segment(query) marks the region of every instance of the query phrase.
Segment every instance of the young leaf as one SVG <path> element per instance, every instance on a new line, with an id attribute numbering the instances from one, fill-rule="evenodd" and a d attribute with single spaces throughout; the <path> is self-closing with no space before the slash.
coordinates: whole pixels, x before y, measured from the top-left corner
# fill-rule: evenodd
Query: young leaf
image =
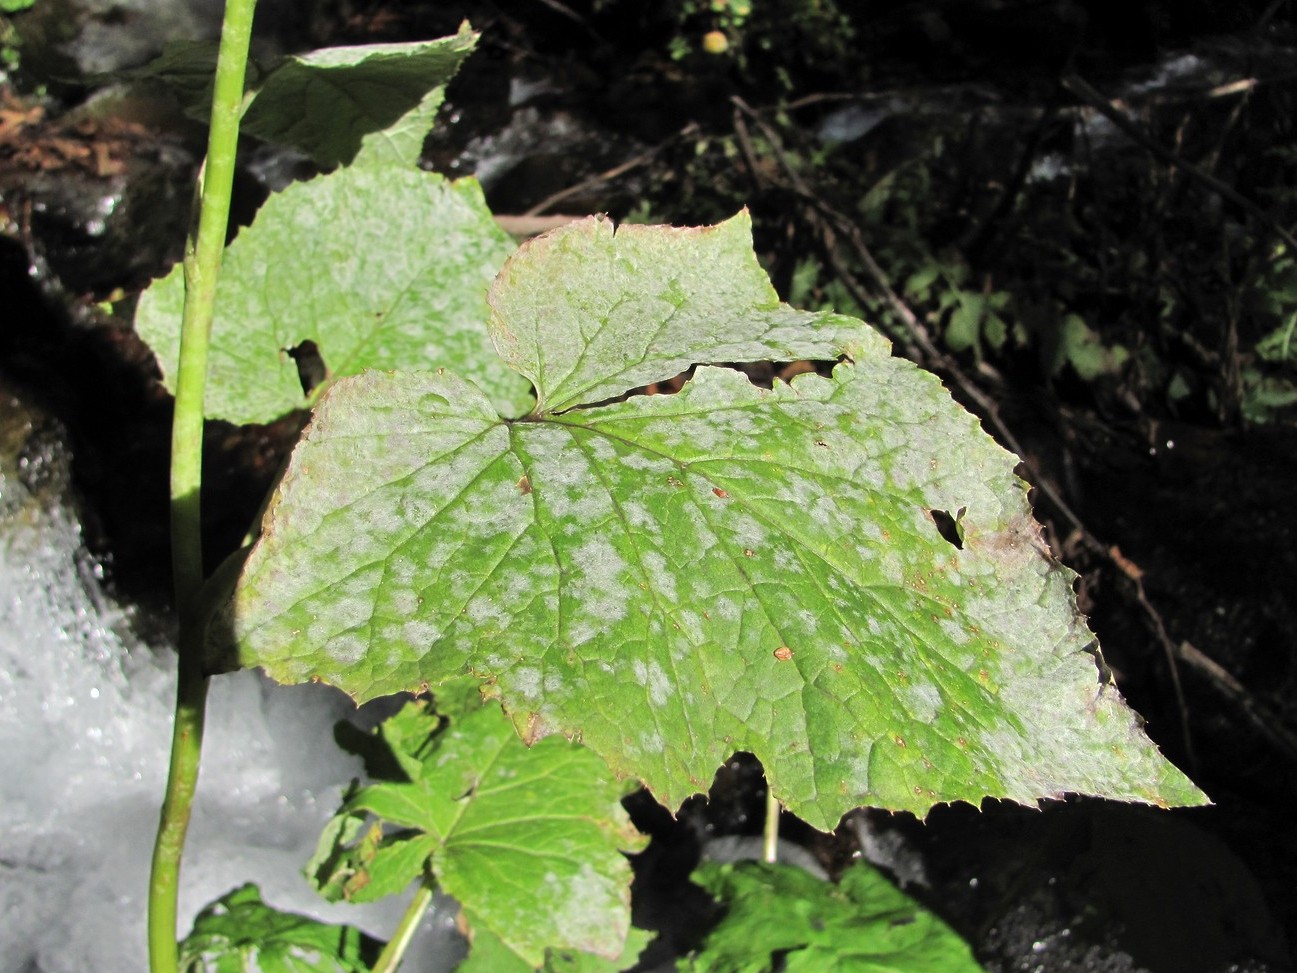
<path id="1" fill-rule="evenodd" d="M 402 728 L 382 739 L 408 749 L 397 761 L 410 779 L 378 782 L 352 793 L 326 830 L 307 874 L 327 898 L 367 901 L 400 891 L 429 870 L 441 888 L 458 899 L 471 929 L 496 937 L 507 951 L 533 968 L 543 963 L 546 946 L 616 957 L 624 950 L 629 922 L 629 867 L 621 852 L 639 842 L 619 802 L 620 789 L 597 756 L 581 746 L 554 737 L 528 750 L 496 706 L 477 705 L 445 725 L 422 703 L 411 703 L 395 717 Z M 415 722 L 422 722 L 422 734 L 409 732 Z"/>
<path id="2" fill-rule="evenodd" d="M 382 944 L 352 927 L 325 924 L 301 915 L 281 912 L 263 903 L 257 886 L 250 884 L 237 888 L 209 905 L 196 918 L 192 932 L 179 946 L 179 963 L 182 973 L 367 973 L 377 958 Z"/>
<path id="3" fill-rule="evenodd" d="M 289 188 L 267 200 L 255 220 L 225 251 L 211 344 L 206 414 L 235 423 L 268 422 L 311 401 L 336 380 L 369 367 L 384 369 L 448 366 L 479 384 L 504 415 L 523 415 L 532 404 L 528 383 L 503 365 L 492 352 L 485 328 L 487 287 L 514 245 L 493 221 L 475 180 L 450 181 L 415 168 L 348 168 Z M 175 373 L 185 284 L 180 266 L 140 296 L 135 327 L 158 356 L 168 388 Z M 311 342 L 326 368 L 322 381 L 306 394 L 291 352 Z"/>
<path id="4" fill-rule="evenodd" d="M 717 766 L 739 749 L 760 758 L 776 795 L 813 826 L 830 829 L 846 810 L 864 804 L 924 812 L 934 803 L 994 796 L 1028 802 L 1072 791 L 1166 804 L 1206 800 L 1152 745 L 1114 689 L 1098 678 L 1093 638 L 1075 607 L 1070 574 L 1050 558 L 1013 470 L 1016 460 L 993 443 L 930 375 L 890 355 L 886 343 L 861 323 L 767 307 L 765 285 L 717 284 L 737 310 L 710 313 L 731 334 L 752 314 L 749 341 L 730 337 L 723 356 L 853 355 L 827 378 L 810 373 L 766 391 L 729 369 L 702 367 L 680 393 L 585 406 L 632 385 L 669 377 L 685 360 L 710 357 L 685 335 L 668 348 L 620 312 L 583 322 L 581 307 L 555 304 L 554 294 L 600 293 L 599 307 L 647 306 L 633 287 L 619 302 L 606 293 L 608 242 L 582 226 L 517 254 L 493 289 L 497 338 L 516 361 L 529 360 L 546 412 L 525 421 L 502 421 L 475 387 L 446 373 L 362 374 L 328 393 L 273 500 L 234 595 L 210 633 L 224 664 L 260 665 L 281 682 L 323 679 L 362 699 L 474 674 L 500 697 L 529 741 L 557 731 L 579 736 L 620 774 L 644 780 L 671 807 L 708 784 Z M 660 261 L 683 279 L 665 287 L 713 306 L 705 284 L 716 267 L 743 264 L 732 254 L 699 260 L 694 236 L 663 229 L 656 245 L 694 254 Z M 514 287 L 537 286 L 554 253 L 570 278 L 537 293 L 532 313 Z M 947 540 L 933 519 L 957 518 L 963 539 Z M 723 230 L 727 249 L 750 249 L 732 226 Z M 565 343 L 583 334 L 597 350 L 573 354 Z M 684 298 L 674 315 L 702 322 Z M 644 269 L 654 293 L 664 290 L 659 271 Z M 672 316 L 647 330 L 674 335 Z M 588 273 L 574 254 L 585 245 L 592 255 Z"/>
<path id="5" fill-rule="evenodd" d="M 286 58 L 268 74 L 246 113 L 241 127 L 245 133 L 273 142 L 295 146 L 306 153 L 322 168 L 351 164 L 367 135 L 386 131 L 414 110 L 419 108 L 418 132 L 407 126 L 409 138 L 401 139 L 391 158 L 412 166 L 417 162 L 422 143 L 445 93 L 443 89 L 475 46 L 478 36 L 464 23 L 457 35 L 430 41 L 329 48 Z"/>
<path id="6" fill-rule="evenodd" d="M 858 973 L 977 973 L 981 970 L 967 944 L 934 915 L 896 889 L 880 872 L 860 861 L 846 871 L 837 885 L 821 881 L 795 867 L 760 863 L 727 864 L 703 863 L 693 878 L 729 909 L 695 955 L 682 962 L 683 973 L 819 973 L 830 969 Z"/>

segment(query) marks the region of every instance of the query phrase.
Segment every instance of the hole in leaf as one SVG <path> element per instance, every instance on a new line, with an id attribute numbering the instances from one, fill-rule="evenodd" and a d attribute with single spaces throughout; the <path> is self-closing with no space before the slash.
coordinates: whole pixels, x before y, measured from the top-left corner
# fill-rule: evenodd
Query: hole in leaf
<path id="1" fill-rule="evenodd" d="M 299 378 L 304 394 L 309 395 L 328 378 L 328 369 L 316 343 L 308 339 L 294 347 L 286 349 L 286 353 L 293 359 L 296 364 Z"/>
<path id="2" fill-rule="evenodd" d="M 952 545 L 957 549 L 963 550 L 963 532 L 961 521 L 966 509 L 962 507 L 952 516 L 949 512 L 937 509 L 930 510 L 929 514 L 942 538 Z"/>
<path id="3" fill-rule="evenodd" d="M 846 358 L 840 358 L 832 361 L 819 361 L 803 360 L 779 363 L 766 361 L 756 362 L 705 362 L 708 366 L 727 368 L 742 373 L 754 386 L 769 390 L 778 382 L 789 382 L 798 375 L 808 373 L 830 376 L 834 368 Z M 579 409 L 596 408 L 624 401 L 635 396 L 672 395 L 682 390 L 693 377 L 698 365 L 691 365 L 688 369 L 668 379 L 633 388 L 624 394 L 595 402 L 586 403 L 573 407 Z"/>

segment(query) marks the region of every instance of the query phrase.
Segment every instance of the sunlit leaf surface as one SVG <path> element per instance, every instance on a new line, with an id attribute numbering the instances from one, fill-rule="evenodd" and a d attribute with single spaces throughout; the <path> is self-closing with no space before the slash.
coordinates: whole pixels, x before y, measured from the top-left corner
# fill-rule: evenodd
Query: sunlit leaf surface
<path id="1" fill-rule="evenodd" d="M 618 957 L 627 946 L 630 870 L 622 851 L 634 849 L 639 839 L 619 802 L 621 788 L 597 755 L 583 747 L 554 736 L 528 749 L 496 705 L 453 707 L 446 727 L 423 703 L 412 703 L 381 727 L 375 744 L 388 750 L 403 772 L 360 789 L 350 797 L 325 831 L 307 874 L 326 898 L 368 902 L 402 891 L 429 871 L 439 887 L 460 901 L 469 928 L 497 941 L 498 947 L 530 967 L 542 964 L 547 947 Z"/>
<path id="2" fill-rule="evenodd" d="M 324 399 L 263 524 L 263 535 L 211 636 L 223 664 L 261 665 L 280 681 L 326 680 L 363 699 L 472 674 L 500 697 L 529 741 L 557 732 L 578 736 L 617 772 L 644 780 L 669 806 L 704 788 L 733 751 L 751 751 L 762 761 L 777 797 L 821 829 L 858 804 L 925 812 L 933 803 L 993 796 L 1028 802 L 1073 791 L 1166 804 L 1205 800 L 1148 742 L 1136 717 L 1098 674 L 1093 637 L 1076 611 L 1069 573 L 1048 556 L 1013 464 L 930 374 L 890 355 L 886 342 L 863 324 L 838 316 L 802 314 L 771 303 L 768 282 L 753 273 L 746 220 L 741 217 L 706 232 L 635 228 L 625 247 L 648 282 L 609 269 L 625 256 L 605 224 L 578 224 L 518 253 L 492 289 L 493 333 L 505 356 L 535 382 L 541 406 L 527 421 L 505 421 L 474 386 L 448 373 L 368 373 L 337 384 Z M 843 360 L 829 377 L 811 373 L 764 390 L 733 369 L 701 367 L 680 394 L 609 400 L 697 361 L 779 360 L 799 356 Z M 695 339 L 707 321 L 713 346 Z"/>
<path id="3" fill-rule="evenodd" d="M 527 381 L 505 367 L 494 353 L 486 332 L 488 285 L 514 246 L 494 223 L 474 180 L 452 181 L 408 166 L 351 167 L 289 188 L 271 197 L 226 251 L 218 287 L 206 399 L 207 415 L 236 423 L 268 422 L 313 400 L 303 387 L 299 358 L 318 370 L 311 388 L 315 396 L 337 379 L 366 369 L 421 369 L 445 366 L 478 383 L 506 415 L 521 415 L 533 403 Z M 136 314 L 136 328 L 158 356 L 166 382 L 174 380 L 185 286 L 180 266 L 142 294 Z"/>

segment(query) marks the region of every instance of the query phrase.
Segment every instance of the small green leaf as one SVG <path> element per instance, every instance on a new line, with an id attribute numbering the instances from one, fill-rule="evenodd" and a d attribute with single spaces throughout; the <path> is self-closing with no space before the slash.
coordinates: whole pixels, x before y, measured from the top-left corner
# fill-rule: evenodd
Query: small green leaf
<path id="1" fill-rule="evenodd" d="M 985 299 L 981 294 L 957 290 L 955 294 L 957 303 L 950 317 L 945 334 L 945 342 L 952 351 L 961 352 L 978 345 L 980 336 L 981 325 L 985 315 Z"/>
<path id="2" fill-rule="evenodd" d="M 792 866 L 757 863 L 726 864 L 703 863 L 693 878 L 727 907 L 727 913 L 696 953 L 681 965 L 683 973 L 818 973 L 831 970 L 846 973 L 977 973 L 981 970 L 966 943 L 934 915 L 896 889 L 880 872 L 860 861 L 846 871 L 838 884 L 823 882 Z"/>
<path id="3" fill-rule="evenodd" d="M 236 889 L 207 906 L 196 918 L 192 932 L 179 945 L 179 962 L 181 973 L 367 973 L 378 956 L 382 944 L 354 928 L 323 923 L 307 917 L 279 911 L 263 903 L 257 886 L 249 884 Z"/>
<path id="4" fill-rule="evenodd" d="M 624 225 L 614 233 L 612 221 L 592 217 L 527 242 L 505 266 L 491 292 L 491 333 L 500 356 L 538 389 L 537 412 L 547 414 L 618 397 L 638 386 L 670 378 L 695 364 L 763 361 L 832 360 L 852 353 L 855 342 L 876 343 L 881 340 L 851 319 L 832 313 L 808 314 L 783 306 L 752 251 L 750 220 L 745 212 L 716 226 L 685 229 Z"/>
<path id="5" fill-rule="evenodd" d="M 1083 380 L 1092 381 L 1099 376 L 1117 371 L 1129 355 L 1123 346 L 1117 345 L 1110 347 L 1104 346 L 1098 334 L 1090 328 L 1082 318 L 1075 314 L 1067 314 L 1059 325 L 1058 343 L 1051 367 L 1051 374 L 1056 374 L 1069 362 Z"/>
<path id="6" fill-rule="evenodd" d="M 997 351 L 1002 350 L 1009 335 L 1009 327 L 1005 320 L 999 314 L 989 313 L 982 326 L 982 331 L 989 345 Z"/>
<path id="7" fill-rule="evenodd" d="M 934 259 L 929 259 L 921 266 L 919 270 L 909 276 L 903 285 L 903 289 L 906 296 L 917 301 L 923 301 L 927 299 L 929 290 L 942 274 L 943 268 L 941 264 Z"/>
<path id="8" fill-rule="evenodd" d="M 506 368 L 492 352 L 485 328 L 487 286 L 514 246 L 493 221 L 474 180 L 452 182 L 421 170 L 383 167 L 375 169 L 350 168 L 290 187 L 267 200 L 256 219 L 226 250 L 219 284 L 211 344 L 206 413 L 234 423 L 267 422 L 310 403 L 335 380 L 367 369 L 451 367 L 480 385 L 504 414 L 522 415 L 533 402 L 526 381 Z M 185 284 L 180 266 L 142 294 L 136 314 L 136 328 L 158 356 L 168 388 L 176 371 Z M 327 371 L 309 396 L 304 392 L 296 361 L 288 353 L 311 341 Z"/>
<path id="9" fill-rule="evenodd" d="M 1297 312 L 1290 312 L 1284 325 L 1277 328 L 1260 340 L 1255 347 L 1257 355 L 1265 361 L 1277 363 L 1297 363 Z"/>
<path id="10" fill-rule="evenodd" d="M 367 136 L 388 131 L 386 158 L 413 166 L 448 82 L 476 44 L 478 35 L 464 24 L 457 35 L 431 41 L 329 48 L 287 58 L 270 71 L 247 111 L 242 124 L 243 132 L 269 141 L 295 146 L 308 154 L 321 168 L 352 163 Z"/>
<path id="11" fill-rule="evenodd" d="M 621 851 L 639 843 L 619 803 L 620 789 L 596 754 L 556 737 L 526 748 L 496 705 L 480 705 L 445 724 L 423 704 L 412 703 L 396 716 L 400 730 L 382 737 L 388 744 L 408 748 L 399 765 L 417 768 L 404 780 L 378 782 L 352 793 L 325 832 L 307 875 L 326 897 L 361 902 L 397 893 L 430 870 L 440 887 L 460 901 L 470 927 L 497 937 L 510 952 L 534 967 L 543 962 L 546 946 L 616 957 L 624 950 L 629 922 L 629 867 Z M 423 722 L 422 734 L 411 733 L 414 722 Z"/>

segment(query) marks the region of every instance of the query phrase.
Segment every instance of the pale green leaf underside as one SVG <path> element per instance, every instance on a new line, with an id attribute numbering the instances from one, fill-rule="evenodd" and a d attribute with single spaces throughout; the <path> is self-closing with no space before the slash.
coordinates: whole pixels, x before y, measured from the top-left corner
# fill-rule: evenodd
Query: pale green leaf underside
<path id="1" fill-rule="evenodd" d="M 308 154 L 321 168 L 352 163 L 366 136 L 384 131 L 417 107 L 424 106 L 422 130 L 414 133 L 413 154 L 403 144 L 401 154 L 409 165 L 413 165 L 447 83 L 476 44 L 477 35 L 464 24 L 457 35 L 430 41 L 328 48 L 285 59 L 268 74 L 243 118 L 243 132 L 281 144 L 293 145 Z"/>
<path id="2" fill-rule="evenodd" d="M 343 809 L 343 814 L 368 810 L 391 824 L 425 832 L 432 870 L 440 887 L 459 901 L 471 927 L 488 930 L 528 964 L 541 965 L 546 947 L 576 949 L 612 957 L 622 954 L 629 925 L 630 866 L 621 852 L 635 847 L 638 837 L 619 802 L 621 789 L 596 754 L 555 736 L 528 749 L 493 704 L 454 722 L 437 738 L 436 757 L 413 783 L 384 783 L 364 788 Z"/>
<path id="3" fill-rule="evenodd" d="M 1157 753 L 1112 687 L 1101 685 L 1067 572 L 1047 556 L 1013 463 L 931 377 L 876 345 L 856 362 L 764 392 L 731 370 L 703 368 L 678 396 L 639 397 L 546 420 L 504 423 L 474 387 L 447 374 L 365 374 L 334 386 L 299 448 L 215 638 L 283 682 L 323 679 L 362 699 L 441 682 L 468 670 L 492 686 L 529 739 L 557 731 L 578 735 L 619 773 L 641 778 L 670 806 L 708 785 L 717 766 L 738 750 L 761 759 L 777 796 L 815 827 L 829 828 L 846 809 L 865 804 L 922 812 L 937 802 L 996 796 L 1026 802 L 1071 791 L 1165 804 L 1202 802 L 1203 796 Z M 963 550 L 942 539 L 928 511 L 965 511 Z"/>
<path id="4" fill-rule="evenodd" d="M 480 385 L 504 415 L 522 415 L 533 403 L 527 382 L 502 364 L 492 350 L 485 328 L 487 287 L 514 245 L 494 223 L 474 180 L 453 181 L 415 169 L 385 166 L 375 169 L 352 167 L 291 187 L 271 197 L 225 253 L 218 287 L 206 397 L 206 415 L 236 423 L 267 422 L 310 403 L 288 350 L 314 341 L 330 374 L 316 395 L 333 380 L 370 369 L 450 367 Z M 141 295 L 135 327 L 158 356 L 168 388 L 175 375 L 185 284 L 180 266 Z"/>
<path id="5" fill-rule="evenodd" d="M 855 353 L 856 341 L 879 347 L 883 340 L 854 320 L 833 313 L 809 314 L 783 306 L 752 251 L 750 220 L 746 211 L 716 226 L 695 228 L 624 225 L 615 230 L 608 219 L 591 217 L 525 243 L 505 265 L 491 292 L 491 333 L 501 357 L 536 386 L 539 413 L 549 414 L 618 397 L 636 387 L 670 378 L 695 364 L 764 361 L 830 360 Z"/>

